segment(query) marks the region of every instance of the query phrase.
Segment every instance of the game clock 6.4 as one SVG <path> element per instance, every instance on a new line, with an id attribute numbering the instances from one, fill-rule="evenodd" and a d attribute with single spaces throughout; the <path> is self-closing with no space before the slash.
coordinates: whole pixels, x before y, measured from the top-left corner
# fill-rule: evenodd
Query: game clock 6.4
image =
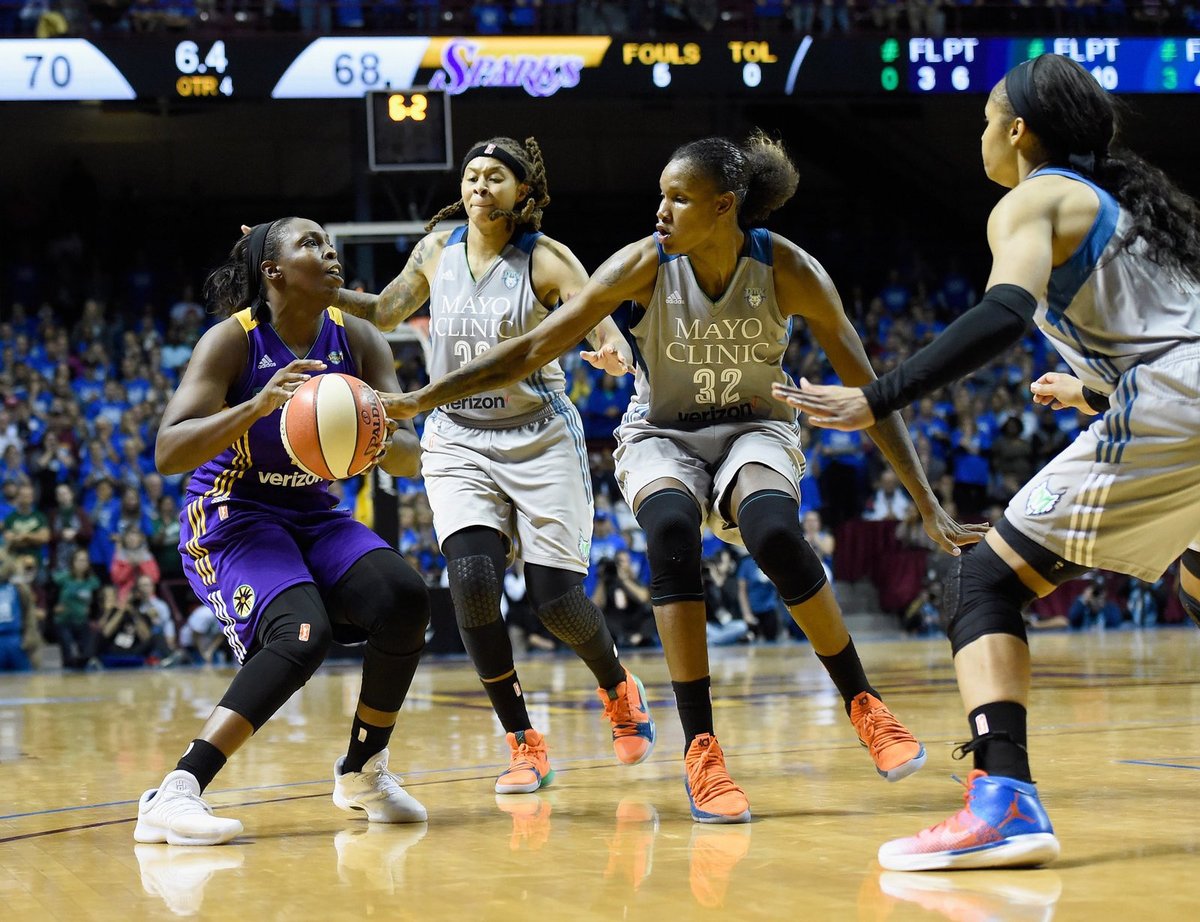
<path id="1" fill-rule="evenodd" d="M 425 170 L 443 170 L 451 167 L 452 139 L 450 120 L 450 101 L 444 91 L 415 87 L 402 91 L 373 92 L 367 94 L 368 138 L 369 165 L 373 171 Z"/>
<path id="2" fill-rule="evenodd" d="M 234 91 L 232 76 L 226 73 L 229 65 L 224 40 L 216 40 L 206 49 L 195 41 L 185 40 L 175 46 L 175 66 L 179 74 L 175 84 L 176 94 L 182 98 L 232 96 Z"/>

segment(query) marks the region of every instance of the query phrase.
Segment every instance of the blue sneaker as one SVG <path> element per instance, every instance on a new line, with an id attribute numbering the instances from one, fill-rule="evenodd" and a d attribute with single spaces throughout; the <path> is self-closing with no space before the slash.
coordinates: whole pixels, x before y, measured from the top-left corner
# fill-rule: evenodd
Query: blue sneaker
<path id="1" fill-rule="evenodd" d="M 1053 860 L 1059 855 L 1060 847 L 1034 785 L 1005 777 L 993 777 L 980 770 L 973 770 L 967 778 L 963 809 L 946 820 L 911 837 L 890 841 L 881 846 L 878 853 L 879 863 L 887 870 L 905 871 L 1036 866 Z"/>
<path id="2" fill-rule="evenodd" d="M 644 687 L 641 680 L 626 670 L 625 679 L 614 690 L 598 689 L 598 695 L 604 707 L 604 716 L 611 724 L 614 750 L 620 762 L 631 765 L 644 761 L 652 752 L 656 738 L 655 725 L 649 714 Z"/>

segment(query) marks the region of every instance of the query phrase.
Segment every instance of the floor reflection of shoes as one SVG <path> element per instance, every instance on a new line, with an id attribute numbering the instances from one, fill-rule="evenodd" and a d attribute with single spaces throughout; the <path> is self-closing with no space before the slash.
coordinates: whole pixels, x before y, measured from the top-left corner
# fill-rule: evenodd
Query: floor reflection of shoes
<path id="1" fill-rule="evenodd" d="M 693 829 L 689 847 L 689 879 L 693 896 L 700 905 L 706 908 L 718 908 L 724 905 L 733 869 L 747 855 L 750 848 L 752 827 L 748 825 L 695 825 Z"/>
<path id="2" fill-rule="evenodd" d="M 234 847 L 213 848 L 202 846 L 171 846 L 164 844 L 136 844 L 134 848 L 145 892 L 161 898 L 169 910 L 180 917 L 197 914 L 202 906 L 205 887 L 215 872 L 234 869 L 242 865 L 245 857 L 241 849 Z"/>
<path id="3" fill-rule="evenodd" d="M 497 806 L 512 817 L 512 829 L 509 848 L 513 851 L 524 849 L 532 851 L 540 850 L 548 841 L 550 833 L 550 819 L 552 808 L 549 802 L 535 794 L 498 794 L 495 798 Z"/>
<path id="4" fill-rule="evenodd" d="M 1003 871 L 992 870 L 984 872 L 965 872 L 945 873 L 884 871 L 879 878 L 880 889 L 889 896 L 915 904 L 955 922 L 991 922 L 998 919 L 1007 922 L 1048 922 L 1053 918 L 1056 904 L 1061 894 L 1062 884 L 1058 874 L 1050 870 Z"/>
<path id="5" fill-rule="evenodd" d="M 636 891 L 652 872 L 654 840 L 659 828 L 658 812 L 652 804 L 632 797 L 628 797 L 621 800 L 616 809 L 616 824 L 614 832 L 607 842 L 609 850 L 609 860 L 604 875 L 606 879 L 617 876 L 627 879 L 631 888 Z"/>
<path id="6" fill-rule="evenodd" d="M 337 853 L 337 870 L 339 879 L 346 884 L 394 894 L 404 886 L 405 853 L 427 834 L 427 823 L 397 825 L 369 825 L 362 831 L 348 829 L 337 833 L 333 843 Z"/>

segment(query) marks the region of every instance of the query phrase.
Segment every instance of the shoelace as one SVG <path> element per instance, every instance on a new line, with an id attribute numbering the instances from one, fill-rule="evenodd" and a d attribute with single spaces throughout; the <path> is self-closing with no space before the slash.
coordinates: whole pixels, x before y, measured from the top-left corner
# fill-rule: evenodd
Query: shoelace
<path id="1" fill-rule="evenodd" d="M 879 752 L 894 744 L 905 743 L 911 739 L 911 735 L 885 706 L 865 708 L 862 718 L 863 727 L 866 732 L 868 743 L 872 751 Z"/>
<path id="2" fill-rule="evenodd" d="M 707 746 L 693 777 L 689 771 L 692 799 L 698 803 L 704 802 L 727 793 L 740 792 L 741 790 L 732 780 L 723 761 L 723 755 L 715 741 Z"/>
<path id="3" fill-rule="evenodd" d="M 970 802 L 972 794 L 972 788 L 977 772 L 972 770 L 965 782 L 957 776 L 952 775 L 953 780 L 963 786 L 963 806 L 962 810 L 932 827 L 917 834 L 919 838 L 939 835 L 944 831 L 956 832 L 963 826 L 958 821 L 958 816 L 964 811 L 969 811 Z"/>
<path id="4" fill-rule="evenodd" d="M 509 768 L 509 772 L 522 768 L 527 768 L 537 771 L 537 767 L 534 759 L 540 755 L 543 761 L 546 757 L 546 748 L 544 744 L 540 746 L 532 746 L 526 742 L 521 742 L 513 753 Z"/>
<path id="5" fill-rule="evenodd" d="M 614 736 L 621 737 L 636 735 L 638 731 L 637 726 L 628 697 L 628 686 L 625 692 L 618 695 L 616 699 L 609 699 L 604 702 L 604 718 L 613 724 L 613 730 Z"/>
<path id="6" fill-rule="evenodd" d="M 377 790 L 385 794 L 403 794 L 402 784 L 403 778 L 395 775 L 383 768 L 378 768 L 376 771 L 378 778 L 375 786 Z"/>

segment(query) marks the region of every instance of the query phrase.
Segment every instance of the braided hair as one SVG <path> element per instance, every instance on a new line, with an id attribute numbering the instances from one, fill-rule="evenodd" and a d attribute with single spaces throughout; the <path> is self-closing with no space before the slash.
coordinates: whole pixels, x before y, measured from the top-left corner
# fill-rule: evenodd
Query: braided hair
<path id="1" fill-rule="evenodd" d="M 471 150 L 492 146 L 518 162 L 524 169 L 526 178 L 519 180 L 528 185 L 530 190 L 525 198 L 517 202 L 517 211 L 493 210 L 489 216 L 493 220 L 503 217 L 509 219 L 517 226 L 523 226 L 535 231 L 540 230 L 543 211 L 550 199 L 542 154 L 536 138 L 528 137 L 523 144 L 510 137 L 495 137 L 472 145 Z M 424 226 L 428 233 L 442 220 L 458 213 L 463 210 L 461 197 L 443 208 Z"/>

